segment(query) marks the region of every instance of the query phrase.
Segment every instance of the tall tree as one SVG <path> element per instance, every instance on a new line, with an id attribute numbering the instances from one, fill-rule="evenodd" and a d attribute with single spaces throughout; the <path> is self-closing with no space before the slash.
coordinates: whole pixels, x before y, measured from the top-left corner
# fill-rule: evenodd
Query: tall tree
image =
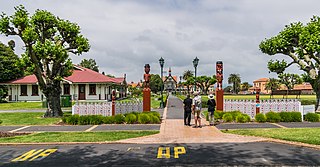
<path id="1" fill-rule="evenodd" d="M 194 80 L 195 79 L 191 79 L 193 78 L 193 74 L 191 70 L 186 70 L 188 71 L 184 71 L 183 76 L 182 78 L 186 81 L 183 83 L 186 87 L 187 86 L 188 95 L 190 92 L 190 85 L 194 84 Z M 193 82 L 191 82 L 192 80 Z"/>
<path id="2" fill-rule="evenodd" d="M 19 61 L 20 63 L 18 56 L 15 54 L 14 53 L 12 46 L 7 46 L 0 42 L 0 83 L 3 82 L 9 81 L 23 76 L 23 69 L 22 71 L 19 67 Z M 7 95 L 7 87 L 3 85 L 0 85 L 0 100 L 1 102 L 1 98 Z"/>
<path id="3" fill-rule="evenodd" d="M 305 26 L 302 22 L 291 23 L 290 25 L 286 25 L 284 29 L 277 35 L 268 39 L 263 40 L 260 44 L 259 47 L 262 52 L 269 55 L 273 55 L 282 54 L 288 56 L 291 60 L 289 63 L 283 60 L 270 61 L 268 65 L 269 70 L 273 72 L 282 73 L 288 67 L 294 64 L 298 65 L 300 69 L 310 76 L 309 81 L 313 88 L 316 94 L 317 100 L 316 109 L 319 110 L 320 94 L 320 77 L 319 73 L 320 69 L 320 44 L 319 40 L 320 28 L 320 17 L 314 15 L 309 22 Z"/>
<path id="4" fill-rule="evenodd" d="M 294 85 L 299 84 L 303 83 L 302 82 L 302 78 L 297 74 L 281 73 L 283 74 L 279 74 L 279 77 L 278 75 L 280 83 L 284 84 L 287 88 L 288 90 L 292 90 L 294 87 Z"/>
<path id="5" fill-rule="evenodd" d="M 46 96 L 48 104 L 48 108 L 44 116 L 47 117 L 58 117 L 63 115 L 60 104 L 61 87 L 60 86 L 62 78 L 71 75 L 73 67 L 71 60 L 68 53 L 72 53 L 78 55 L 88 51 L 90 47 L 87 39 L 80 34 L 80 28 L 78 25 L 67 20 L 62 19 L 45 10 L 36 10 L 32 17 L 22 5 L 21 5 L 16 7 L 14 15 L 8 16 L 3 13 L 0 17 L 0 33 L 1 33 L 7 36 L 18 36 L 23 41 L 26 50 L 25 53 L 26 57 L 34 66 L 34 73 L 37 78 L 39 86 L 45 96 Z"/>
<path id="6" fill-rule="evenodd" d="M 266 85 L 265 89 L 268 90 L 278 90 L 279 89 L 281 84 L 280 83 L 278 79 L 274 78 L 269 78 L 269 80 Z"/>
<path id="7" fill-rule="evenodd" d="M 209 93 L 208 92 L 209 87 L 217 82 L 216 77 L 214 74 L 212 77 L 207 76 L 203 76 L 197 77 L 197 87 L 198 85 L 204 94 L 205 94 Z"/>
<path id="8" fill-rule="evenodd" d="M 241 85 L 241 90 L 244 91 L 248 91 L 248 89 L 252 86 L 247 82 L 243 82 Z"/>
<path id="9" fill-rule="evenodd" d="M 239 74 L 230 74 L 228 78 L 228 84 L 232 84 L 234 86 L 232 86 L 233 88 L 233 92 L 236 94 L 238 94 L 239 90 L 240 92 L 240 87 L 241 79 Z"/>
<path id="10" fill-rule="evenodd" d="M 159 91 L 161 91 L 161 89 L 163 86 L 163 82 L 161 78 L 158 74 L 151 74 L 150 83 L 150 88 L 152 92 L 157 93 Z"/>
<path id="11" fill-rule="evenodd" d="M 89 60 L 85 59 L 84 59 L 80 62 L 80 66 L 90 69 L 94 71 L 99 72 L 99 65 L 98 67 L 95 60 L 90 58 Z"/>

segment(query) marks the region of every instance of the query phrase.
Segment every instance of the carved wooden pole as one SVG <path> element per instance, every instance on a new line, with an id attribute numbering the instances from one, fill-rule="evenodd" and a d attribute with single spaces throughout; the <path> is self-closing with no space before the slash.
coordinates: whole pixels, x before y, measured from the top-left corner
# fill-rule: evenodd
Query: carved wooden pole
<path id="1" fill-rule="evenodd" d="M 113 90 L 112 93 L 112 116 L 116 115 L 115 114 L 115 102 L 116 96 L 115 98 L 116 94 L 115 90 Z"/>
<path id="2" fill-rule="evenodd" d="M 216 76 L 217 80 L 216 95 L 216 100 L 217 104 L 216 109 L 222 111 L 223 111 L 224 102 L 223 95 L 224 94 L 222 86 L 223 74 L 223 62 L 221 61 L 217 61 L 216 64 Z"/>
<path id="3" fill-rule="evenodd" d="M 150 70 L 150 66 L 149 64 L 145 64 L 144 69 L 145 67 L 144 81 L 145 79 L 144 83 L 143 96 L 143 111 L 145 112 L 149 112 L 151 109 L 151 96 L 150 81 L 151 75 L 149 74 Z"/>
<path id="4" fill-rule="evenodd" d="M 260 101 L 259 97 L 260 93 L 260 89 L 258 88 L 256 88 L 256 114 L 259 114 L 260 112 Z"/>

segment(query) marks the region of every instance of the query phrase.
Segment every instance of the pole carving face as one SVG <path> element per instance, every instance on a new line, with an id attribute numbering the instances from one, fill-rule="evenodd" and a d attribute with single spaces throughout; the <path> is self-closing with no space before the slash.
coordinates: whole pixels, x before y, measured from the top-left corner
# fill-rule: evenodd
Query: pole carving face
<path id="1" fill-rule="evenodd" d="M 150 70 L 150 65 L 149 64 L 145 64 L 144 68 L 145 68 L 144 80 L 145 80 L 144 84 L 144 88 L 150 88 L 150 81 L 151 75 L 149 74 Z"/>
<path id="2" fill-rule="evenodd" d="M 223 74 L 223 65 L 222 61 L 218 61 L 216 64 L 216 72 L 217 84 L 217 88 L 218 90 L 222 90 L 222 86 Z"/>

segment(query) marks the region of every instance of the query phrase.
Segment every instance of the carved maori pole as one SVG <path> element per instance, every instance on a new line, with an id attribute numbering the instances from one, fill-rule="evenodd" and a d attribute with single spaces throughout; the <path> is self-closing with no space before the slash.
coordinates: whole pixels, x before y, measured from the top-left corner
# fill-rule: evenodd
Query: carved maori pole
<path id="1" fill-rule="evenodd" d="M 217 80 L 216 95 L 216 100 L 217 104 L 216 109 L 222 111 L 223 111 L 223 105 L 224 107 L 223 100 L 224 102 L 223 96 L 224 92 L 223 91 L 222 85 L 223 75 L 223 62 L 221 61 L 217 61 L 216 64 L 216 76 Z"/>
<path id="2" fill-rule="evenodd" d="M 144 77 L 144 81 L 143 98 L 143 111 L 145 112 L 149 112 L 151 109 L 151 96 L 150 81 L 151 75 L 149 74 L 150 70 L 150 66 L 149 64 L 145 64 L 144 69 L 145 67 L 144 71 L 145 71 Z"/>

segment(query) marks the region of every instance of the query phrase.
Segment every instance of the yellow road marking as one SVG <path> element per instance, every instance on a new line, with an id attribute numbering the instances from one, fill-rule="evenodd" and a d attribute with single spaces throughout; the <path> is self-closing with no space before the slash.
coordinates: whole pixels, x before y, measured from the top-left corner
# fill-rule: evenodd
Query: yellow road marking
<path id="1" fill-rule="evenodd" d="M 186 154 L 186 151 L 184 147 L 174 147 L 174 158 L 179 158 L 179 154 Z"/>
<path id="2" fill-rule="evenodd" d="M 34 161 L 32 160 L 36 159 L 40 157 L 44 158 L 55 152 L 57 149 L 48 149 L 44 151 L 31 159 L 28 161 Z"/>
<path id="3" fill-rule="evenodd" d="M 48 156 L 58 150 L 56 149 L 45 149 L 47 150 L 42 149 L 38 150 L 35 149 L 31 150 L 16 158 L 10 161 L 13 161 L 11 162 L 20 161 L 25 161 L 29 159 L 31 159 L 28 161 L 32 161 L 40 157 L 44 158 Z"/>
<path id="4" fill-rule="evenodd" d="M 170 147 L 159 147 L 158 150 L 157 158 L 170 158 Z M 165 153 L 163 153 L 163 150 L 165 150 Z"/>

